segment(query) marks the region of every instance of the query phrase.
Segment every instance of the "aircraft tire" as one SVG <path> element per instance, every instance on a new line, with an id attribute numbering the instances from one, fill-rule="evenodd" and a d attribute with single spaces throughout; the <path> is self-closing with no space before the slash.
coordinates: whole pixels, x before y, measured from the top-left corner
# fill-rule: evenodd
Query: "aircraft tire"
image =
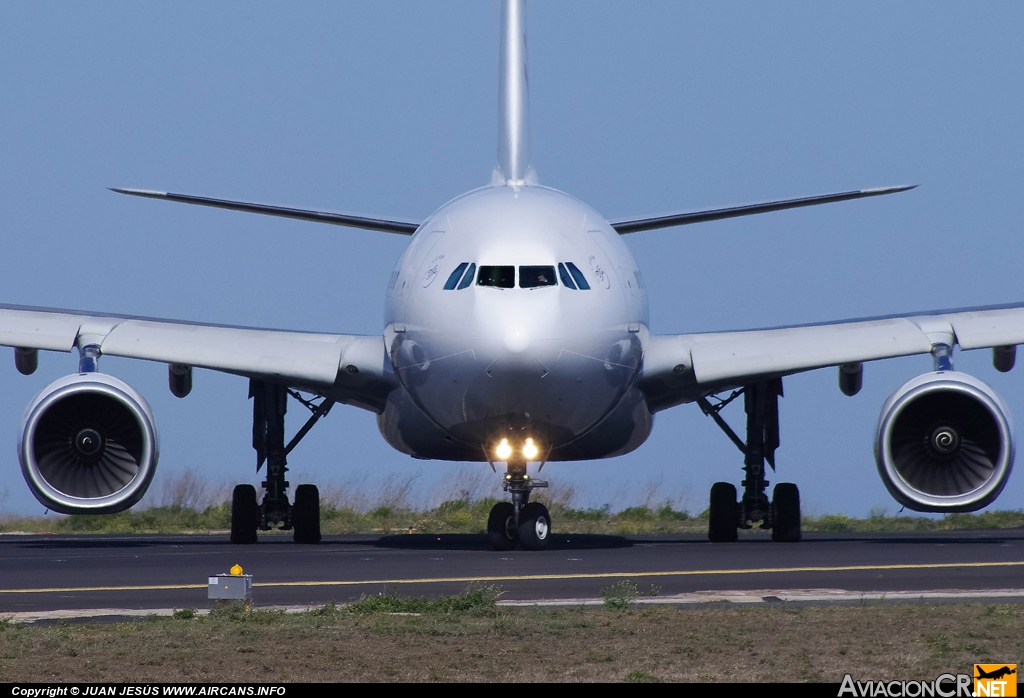
<path id="1" fill-rule="evenodd" d="M 230 541 L 234 544 L 253 544 L 257 542 L 257 530 L 259 522 L 259 508 L 257 501 L 255 487 L 251 485 L 241 484 L 234 488 L 232 497 Z"/>
<path id="2" fill-rule="evenodd" d="M 710 494 L 709 517 L 709 530 L 708 537 L 711 542 L 733 542 L 737 540 L 738 534 L 738 515 L 737 492 L 736 487 L 730 483 L 718 482 L 712 486 Z"/>
<path id="3" fill-rule="evenodd" d="M 797 485 L 792 483 L 778 483 L 773 490 L 773 495 L 771 504 L 773 519 L 772 540 L 782 542 L 797 542 L 801 540 L 801 517 L 799 493 Z"/>
<path id="4" fill-rule="evenodd" d="M 547 509 L 541 504 L 534 502 L 526 505 L 521 511 L 518 532 L 519 541 L 524 548 L 530 550 L 541 550 L 546 549 L 550 538 L 551 526 L 550 516 Z"/>
<path id="5" fill-rule="evenodd" d="M 316 485 L 304 484 L 296 487 L 294 502 L 292 509 L 293 541 L 300 544 L 318 544 L 321 540 L 319 493 Z"/>
<path id="6" fill-rule="evenodd" d="M 514 506 L 508 502 L 499 502 L 492 507 L 488 520 L 488 537 L 492 548 L 498 551 L 511 550 L 517 545 L 518 541 L 514 524 Z"/>

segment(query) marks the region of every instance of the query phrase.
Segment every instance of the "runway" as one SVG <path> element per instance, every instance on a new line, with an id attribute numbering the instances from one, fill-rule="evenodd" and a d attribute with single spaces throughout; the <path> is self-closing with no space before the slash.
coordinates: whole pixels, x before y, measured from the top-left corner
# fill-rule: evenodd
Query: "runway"
<path id="1" fill-rule="evenodd" d="M 876 599 L 888 594 L 897 598 L 997 598 L 1024 601 L 1024 530 L 878 534 L 808 533 L 800 544 L 773 544 L 766 535 L 747 535 L 734 544 L 711 544 L 701 535 L 620 536 L 555 535 L 548 551 L 490 551 L 484 535 L 444 535 L 328 536 L 319 546 L 297 546 L 286 535 L 265 535 L 255 546 L 232 546 L 225 535 L 0 535 L 0 614 L 58 610 L 207 608 L 206 578 L 238 564 L 254 577 L 254 598 L 257 606 L 302 606 L 352 600 L 364 594 L 390 593 L 432 597 L 459 593 L 473 583 L 500 586 L 503 601 L 569 602 L 600 597 L 600 590 L 628 578 L 644 593 L 654 587 L 658 595 L 647 601 L 748 600 L 767 593 L 771 599 Z"/>

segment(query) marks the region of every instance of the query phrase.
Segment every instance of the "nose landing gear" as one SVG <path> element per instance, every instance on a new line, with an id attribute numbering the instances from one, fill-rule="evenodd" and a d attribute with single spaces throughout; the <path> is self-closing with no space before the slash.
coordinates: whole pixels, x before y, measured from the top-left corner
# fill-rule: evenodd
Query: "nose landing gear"
<path id="1" fill-rule="evenodd" d="M 549 485 L 546 481 L 531 479 L 527 473 L 525 461 L 513 461 L 509 460 L 503 484 L 504 491 L 511 493 L 512 503 L 500 502 L 492 508 L 488 521 L 488 535 L 491 546 L 496 550 L 511 550 L 518 543 L 528 550 L 541 550 L 547 547 L 551 529 L 551 522 L 549 513 L 545 506 L 536 502 L 529 502 L 530 493 L 536 488 L 544 488 Z"/>

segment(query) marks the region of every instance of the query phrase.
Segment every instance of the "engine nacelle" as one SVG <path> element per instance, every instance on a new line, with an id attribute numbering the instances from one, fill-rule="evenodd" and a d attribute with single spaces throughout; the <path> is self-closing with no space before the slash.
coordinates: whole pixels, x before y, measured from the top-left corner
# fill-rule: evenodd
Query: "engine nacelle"
<path id="1" fill-rule="evenodd" d="M 64 377 L 49 385 L 34 398 L 25 412 L 18 450 L 23 474 L 34 496 L 46 507 L 64 514 L 99 514 L 123 511 L 137 503 L 146 492 L 155 473 L 158 457 L 158 438 L 151 409 L 140 393 L 118 379 L 102 373 L 81 373 Z"/>
<path id="2" fill-rule="evenodd" d="M 1009 415 L 1000 398 L 983 382 L 969 375 L 953 371 L 938 371 L 916 377 L 895 391 L 884 404 L 876 432 L 875 453 L 878 470 L 888 490 L 898 502 L 916 511 L 941 512 L 964 512 L 977 510 L 991 503 L 1000 494 L 1012 470 L 1014 447 Z"/>

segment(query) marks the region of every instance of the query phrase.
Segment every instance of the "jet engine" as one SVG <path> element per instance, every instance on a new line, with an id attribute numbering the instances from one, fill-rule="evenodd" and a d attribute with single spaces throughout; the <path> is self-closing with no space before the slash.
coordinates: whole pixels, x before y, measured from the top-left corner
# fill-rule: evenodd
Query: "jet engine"
<path id="1" fill-rule="evenodd" d="M 138 392 L 117 378 L 102 373 L 81 373 L 64 377 L 49 385 L 34 398 L 25 413 L 18 450 L 23 474 L 34 496 L 47 508 L 65 514 L 88 513 L 92 514 L 115 513 L 129 508 L 139 501 L 147 490 L 155 473 L 158 457 L 158 437 L 150 407 Z"/>
<path id="2" fill-rule="evenodd" d="M 953 371 L 938 371 L 916 377 L 895 391 L 883 405 L 876 433 L 875 453 L 878 470 L 888 490 L 898 502 L 916 511 L 941 512 L 960 512 L 975 511 L 988 505 L 1000 494 L 1011 472 L 1014 456 L 1014 446 L 1009 415 L 1001 400 L 985 383 L 969 375 Z"/>

